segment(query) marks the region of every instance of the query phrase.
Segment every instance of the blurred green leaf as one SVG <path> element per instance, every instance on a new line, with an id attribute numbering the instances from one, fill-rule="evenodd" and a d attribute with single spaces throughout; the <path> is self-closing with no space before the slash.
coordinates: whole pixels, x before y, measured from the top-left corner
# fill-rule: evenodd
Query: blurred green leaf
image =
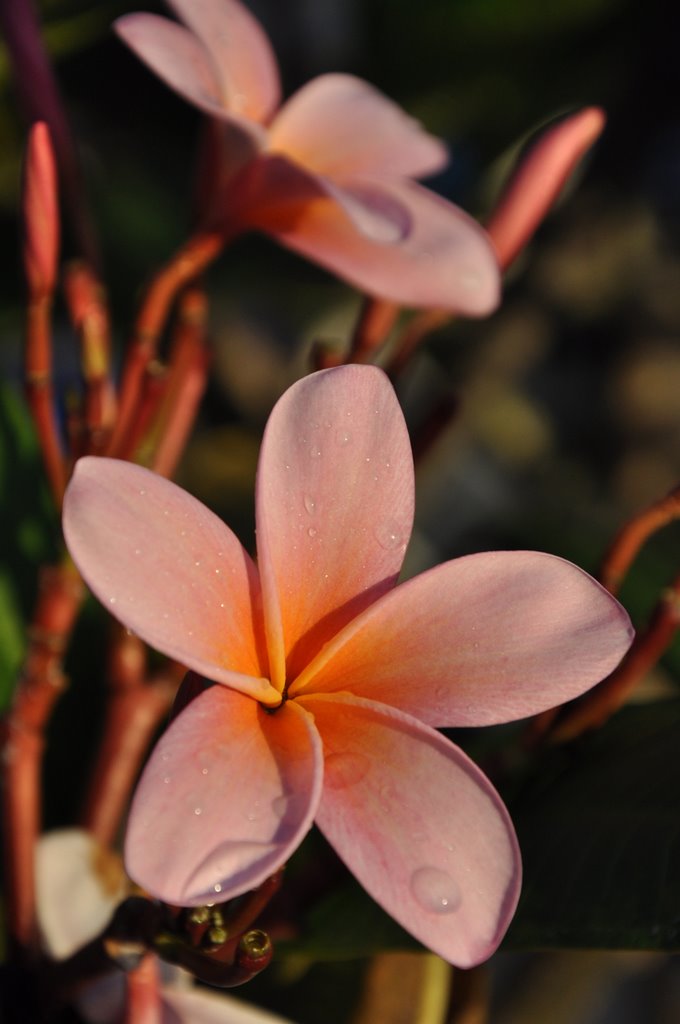
<path id="1" fill-rule="evenodd" d="M 506 948 L 532 948 L 563 947 L 678 950 L 680 945 L 680 700 L 674 700 L 625 708 L 602 729 L 563 749 L 551 751 L 536 764 L 531 781 L 510 805 L 524 859 L 525 879 L 521 904 L 506 941 Z"/>
<path id="2" fill-rule="evenodd" d="M 38 565 L 55 560 L 58 548 L 56 541 L 58 536 L 54 513 L 45 484 L 42 465 L 32 424 L 27 409 L 17 394 L 6 385 L 0 387 L 0 492 L 3 496 L 0 512 L 0 710 L 7 704 L 25 647 L 25 628 L 35 596 Z"/>
<path id="3" fill-rule="evenodd" d="M 304 920 L 300 936 L 293 941 L 278 944 L 282 955 L 306 956 L 314 960 L 337 960 L 363 957 L 386 951 L 419 950 L 423 947 L 373 901 L 357 882 L 351 880 L 317 903 Z"/>

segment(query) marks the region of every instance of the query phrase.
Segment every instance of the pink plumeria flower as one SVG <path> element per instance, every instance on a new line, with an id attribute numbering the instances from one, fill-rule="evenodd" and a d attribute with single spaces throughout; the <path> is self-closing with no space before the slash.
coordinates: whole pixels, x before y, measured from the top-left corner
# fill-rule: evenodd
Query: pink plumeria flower
<path id="1" fill-rule="evenodd" d="M 478 554 L 451 561 L 396 586 L 412 525 L 414 498 L 413 464 L 404 419 L 387 377 L 376 367 L 351 365 L 320 372 L 300 380 L 283 395 L 270 416 L 260 454 L 256 491 L 257 567 L 228 528 L 200 503 L 173 484 L 129 463 L 93 458 L 80 460 L 65 499 L 64 529 L 70 551 L 93 591 L 113 614 L 152 645 L 216 683 L 186 706 L 166 731 L 147 765 L 133 801 L 126 843 L 126 868 L 139 884 L 170 904 L 194 905 L 228 899 L 259 885 L 288 859 L 314 821 L 372 897 L 424 944 L 454 964 L 466 967 L 484 960 L 497 947 L 514 913 L 520 886 L 521 860 L 509 814 L 484 774 L 436 727 L 488 725 L 537 713 L 582 693 L 614 669 L 632 639 L 629 620 L 621 606 L 580 568 L 549 554 L 516 551 Z"/>
<path id="2" fill-rule="evenodd" d="M 36 849 L 37 914 L 44 949 L 56 960 L 65 960 L 99 935 L 108 924 L 118 904 L 128 895 L 129 883 L 119 859 L 114 853 L 103 847 L 88 833 L 79 829 L 64 829 L 41 836 Z M 224 995 L 193 987 L 192 977 L 180 969 L 163 964 L 159 983 L 157 1015 L 143 1018 L 158 1020 L 160 1024 L 287 1024 L 282 1018 Z M 76 1001 L 83 1018 L 91 1024 L 121 1024 L 129 1019 L 126 1015 L 126 974 L 112 966 L 111 972 L 85 984 L 78 991 Z"/>
<path id="3" fill-rule="evenodd" d="M 168 0 L 187 27 L 153 14 L 131 14 L 116 21 L 117 32 L 139 57 L 184 98 L 225 126 L 224 160 L 220 216 L 229 234 L 252 228 L 262 230 L 365 291 L 404 305 L 440 307 L 469 315 L 486 315 L 496 307 L 499 294 L 499 272 L 492 246 L 483 230 L 466 213 L 410 180 L 438 171 L 447 161 L 446 147 L 368 83 L 348 74 L 327 74 L 312 80 L 282 105 L 278 67 L 268 40 L 257 20 L 236 0 Z"/>

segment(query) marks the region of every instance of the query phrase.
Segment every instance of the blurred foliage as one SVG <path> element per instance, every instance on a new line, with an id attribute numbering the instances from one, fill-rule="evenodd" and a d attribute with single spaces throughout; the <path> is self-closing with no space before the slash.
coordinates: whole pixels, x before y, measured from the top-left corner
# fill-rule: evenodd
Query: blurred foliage
<path id="1" fill-rule="evenodd" d="M 510 807 L 518 832 L 526 871 L 521 903 L 506 940 L 506 946 L 535 949 L 564 947 L 680 950 L 680 823 L 678 819 L 678 793 L 680 789 L 680 764 L 677 753 L 680 742 L 680 701 L 674 700 L 623 709 L 609 724 L 565 749 L 550 752 L 532 770 L 531 780 Z"/>
<path id="2" fill-rule="evenodd" d="M 0 710 L 6 706 L 23 656 L 26 630 L 36 592 L 36 576 L 39 565 L 54 561 L 58 551 L 58 528 L 42 474 L 42 467 L 32 424 L 22 399 L 8 385 L 0 385 L 0 492 L 5 496 L 0 505 Z"/>

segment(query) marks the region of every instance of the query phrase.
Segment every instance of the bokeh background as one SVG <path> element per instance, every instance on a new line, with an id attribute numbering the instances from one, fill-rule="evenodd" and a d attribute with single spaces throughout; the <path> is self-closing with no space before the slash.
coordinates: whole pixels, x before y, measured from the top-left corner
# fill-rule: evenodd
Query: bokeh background
<path id="1" fill-rule="evenodd" d="M 418 515 L 408 572 L 472 550 L 527 546 L 565 555 L 594 573 L 614 530 L 636 511 L 680 482 L 680 18 L 671 0 L 418 0 L 255 0 L 249 5 L 267 28 L 281 61 L 285 93 L 325 70 L 349 71 L 370 80 L 451 144 L 452 163 L 431 185 L 483 220 L 522 141 L 549 118 L 584 105 L 599 104 L 608 112 L 608 128 L 567 192 L 507 278 L 503 307 L 486 321 L 449 324 L 427 341 L 398 385 L 414 435 L 437 403 L 447 399 L 457 412 L 418 466 Z M 182 241 L 190 228 L 193 159 L 200 117 L 151 75 L 111 34 L 110 23 L 136 3 L 43 0 L 39 7 L 82 159 L 121 351 L 143 283 Z M 178 479 L 226 519 L 250 547 L 253 527 L 252 486 L 261 428 L 276 396 L 307 367 L 309 348 L 316 339 L 344 344 L 360 309 L 356 292 L 260 237 L 240 240 L 209 274 L 214 373 Z M 35 591 L 35 568 L 58 549 L 58 527 L 45 490 L 21 396 L 22 283 L 18 258 L 18 191 L 25 130 L 6 56 L 0 50 L 0 214 L 2 225 L 0 292 L 0 487 L 0 696 L 6 702 L 23 647 L 22 631 Z M 493 969 L 493 1023 L 670 1024 L 680 1019 L 680 975 L 676 961 L 661 953 L 527 953 L 501 952 Z M 406 968 L 356 961 L 312 966 L 303 956 L 287 958 L 242 994 L 260 998 L 303 1023 L 370 1020 L 373 971 L 385 970 L 388 988 L 405 984 Z M 73 684 L 54 721 L 49 767 L 48 825 L 64 824 L 78 803 L 83 761 L 97 736 L 96 648 L 80 642 L 85 653 L 72 669 Z M 639 558 L 621 597 L 639 623 L 680 565 L 680 533 L 672 528 L 655 537 Z M 60 307 L 56 311 L 57 374 L 63 401 L 78 382 L 73 340 Z M 674 649 L 645 683 L 638 700 L 676 694 L 680 651 Z M 84 630 L 95 636 L 105 628 L 92 608 Z M 79 722 L 80 745 L 72 744 L 72 721 Z M 384 1021 L 417 1020 L 412 1010 Z M 67 236 L 64 255 L 76 255 Z"/>

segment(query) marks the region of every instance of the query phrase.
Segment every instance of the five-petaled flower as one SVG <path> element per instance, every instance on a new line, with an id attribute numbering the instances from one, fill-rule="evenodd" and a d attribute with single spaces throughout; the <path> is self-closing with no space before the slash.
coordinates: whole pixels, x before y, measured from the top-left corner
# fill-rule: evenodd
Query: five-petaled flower
<path id="1" fill-rule="evenodd" d="M 491 242 L 478 224 L 458 208 L 410 180 L 438 171 L 447 161 L 446 147 L 391 101 L 361 79 L 345 74 L 325 74 L 309 82 L 282 106 L 278 68 L 268 40 L 258 22 L 237 0 L 168 0 L 187 27 L 160 16 L 142 13 L 127 15 L 115 22 L 119 35 L 163 80 L 189 101 L 223 125 L 220 171 L 211 166 L 211 180 L 219 182 L 216 217 L 228 235 L 251 229 L 262 230 L 365 291 L 404 305 L 439 307 L 468 315 L 486 315 L 496 307 L 499 293 L 499 270 Z"/>
<path id="2" fill-rule="evenodd" d="M 191 905 L 229 898 L 255 887 L 285 862 L 314 821 L 369 893 L 423 943 L 457 966 L 476 964 L 496 949 L 514 912 L 520 885 L 520 857 L 509 815 L 488 779 L 437 727 L 482 725 L 519 719 L 575 697 L 612 671 L 631 641 L 630 622 L 621 606 L 582 570 L 554 555 L 517 551 L 474 554 L 441 565 L 396 586 L 412 524 L 414 488 L 411 454 L 403 416 L 385 375 L 375 367 L 347 366 L 310 375 L 294 384 L 275 405 L 262 442 L 256 492 L 258 567 L 225 525 L 185 491 L 137 466 L 94 457 L 79 461 L 66 497 L 64 527 L 71 553 L 96 595 L 122 622 L 160 650 L 216 683 L 181 710 L 157 745 L 135 794 L 126 841 L 126 862 L 131 877 L 170 904 Z"/>

